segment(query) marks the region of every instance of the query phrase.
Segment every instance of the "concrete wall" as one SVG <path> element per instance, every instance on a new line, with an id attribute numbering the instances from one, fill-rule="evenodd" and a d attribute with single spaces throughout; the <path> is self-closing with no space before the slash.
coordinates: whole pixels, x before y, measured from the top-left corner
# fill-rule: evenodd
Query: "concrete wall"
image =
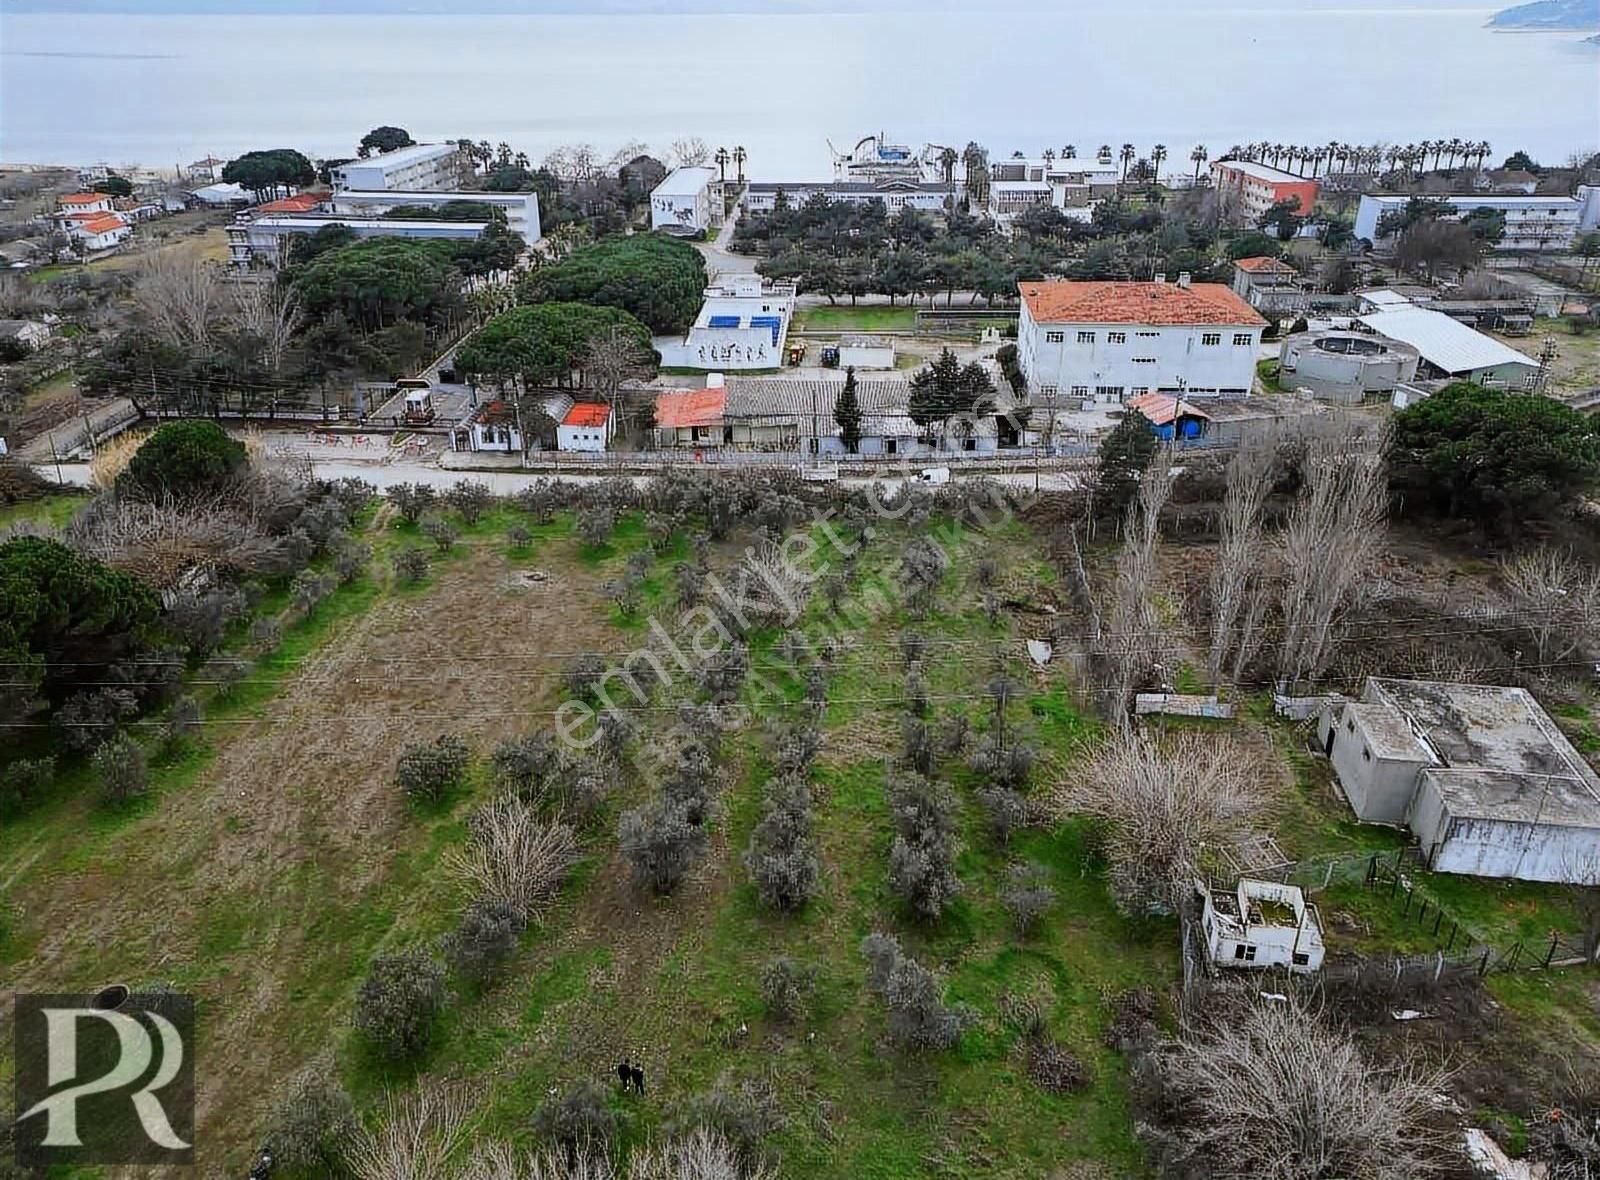
<path id="1" fill-rule="evenodd" d="M 1319 740 L 1325 750 L 1330 726 L 1334 732 L 1334 742 L 1330 757 L 1339 783 L 1358 818 L 1366 822 L 1404 825 L 1417 788 L 1418 776 L 1425 765 L 1424 761 L 1380 758 L 1372 754 L 1370 741 L 1358 719 L 1346 715 L 1348 707 L 1342 707 L 1336 712 L 1325 713 L 1319 724 Z"/>
<path id="2" fill-rule="evenodd" d="M 858 369 L 893 369 L 895 365 L 895 351 L 892 345 L 879 346 L 840 346 L 840 369 L 854 367 Z"/>
<path id="3" fill-rule="evenodd" d="M 1358 404 L 1369 394 L 1386 393 L 1415 378 L 1419 360 L 1414 353 L 1393 350 L 1373 355 L 1332 353 L 1316 347 L 1313 339 L 1299 337 L 1286 340 L 1280 350 L 1281 371 L 1280 383 L 1289 387 L 1307 387 L 1320 399 L 1343 404 Z"/>
<path id="4" fill-rule="evenodd" d="M 770 328 L 703 328 L 695 327 L 684 340 L 656 339 L 653 346 L 661 353 L 663 366 L 738 371 L 777 368 L 782 366 L 781 336 L 779 345 L 773 345 Z"/>
<path id="5" fill-rule="evenodd" d="M 1600 829 L 1452 817 L 1432 775 L 1423 775 L 1409 823 L 1434 871 L 1478 876 L 1552 882 L 1585 882 L 1600 876 Z"/>

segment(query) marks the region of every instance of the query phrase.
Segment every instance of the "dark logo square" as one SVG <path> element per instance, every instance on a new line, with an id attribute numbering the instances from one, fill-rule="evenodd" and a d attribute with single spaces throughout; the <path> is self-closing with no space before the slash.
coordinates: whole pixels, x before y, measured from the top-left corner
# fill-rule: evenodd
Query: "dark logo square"
<path id="1" fill-rule="evenodd" d="M 95 994 L 20 994 L 14 999 L 16 1158 L 22 1167 L 43 1167 L 54 1164 L 187 1165 L 194 1161 L 194 1002 L 191 996 L 163 992 L 131 993 L 119 984 Z"/>

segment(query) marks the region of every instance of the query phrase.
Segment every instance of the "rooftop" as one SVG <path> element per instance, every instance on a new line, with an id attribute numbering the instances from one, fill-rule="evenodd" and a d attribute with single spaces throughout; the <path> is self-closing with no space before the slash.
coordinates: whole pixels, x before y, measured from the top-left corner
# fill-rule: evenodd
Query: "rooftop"
<path id="1" fill-rule="evenodd" d="M 302 213 L 314 211 L 327 199 L 327 194 L 303 192 L 290 197 L 267 202 L 258 207 L 258 211 L 264 213 Z"/>
<path id="2" fill-rule="evenodd" d="M 261 216 L 239 223 L 251 229 L 259 228 L 289 232 L 299 231 L 311 232 L 329 225 L 337 224 L 357 228 L 386 227 L 399 237 L 410 230 L 456 231 L 456 236 L 464 237 L 481 235 L 490 223 L 474 221 L 437 221 L 355 216 L 351 215 L 283 213 Z"/>
<path id="3" fill-rule="evenodd" d="M 1275 258 L 1262 256 L 1242 259 L 1237 260 L 1235 264 L 1238 269 L 1254 274 L 1278 274 L 1298 276 L 1298 272 L 1291 266 Z"/>
<path id="4" fill-rule="evenodd" d="M 1184 416 L 1202 418 L 1209 418 L 1208 414 L 1189 402 L 1170 394 L 1152 393 L 1134 397 L 1126 402 L 1127 408 L 1139 412 L 1153 425 L 1167 425 L 1176 418 Z"/>
<path id="5" fill-rule="evenodd" d="M 794 182 L 770 182 L 750 183 L 747 187 L 748 191 L 767 193 L 781 190 L 788 192 L 799 190 L 844 193 L 897 192 L 908 191 L 933 192 L 944 194 L 952 192 L 955 186 L 939 182 L 924 182 L 892 179 L 879 182 L 841 181 Z"/>
<path id="6" fill-rule="evenodd" d="M 109 194 L 94 192 L 82 192 L 63 196 L 59 199 L 62 206 L 87 205 L 110 201 Z"/>
<path id="7" fill-rule="evenodd" d="M 562 425 L 576 427 L 587 427 L 594 428 L 603 427 L 609 419 L 611 412 L 611 405 L 604 403 L 575 403 L 562 420 Z"/>
<path id="8" fill-rule="evenodd" d="M 1217 166 L 1232 169 L 1254 178 L 1274 183 L 1316 184 L 1316 179 L 1280 169 L 1255 161 L 1225 159 L 1217 162 Z"/>
<path id="9" fill-rule="evenodd" d="M 361 159 L 352 160 L 336 169 L 378 166 L 388 169 L 403 167 L 436 159 L 459 150 L 455 144 L 415 144 L 407 147 Z"/>
<path id="10" fill-rule="evenodd" d="M 1428 362 L 1446 373 L 1453 374 L 1505 365 L 1518 365 L 1533 369 L 1538 364 L 1529 357 L 1443 313 L 1405 303 L 1387 307 L 1383 310 L 1358 317 L 1359 322 L 1373 331 L 1412 346 Z"/>
<path id="11" fill-rule="evenodd" d="M 1600 779 L 1526 690 L 1518 688 L 1371 677 L 1366 691 L 1372 705 L 1387 706 L 1432 753 L 1436 765 L 1424 772 L 1446 798 L 1453 817 L 1471 816 L 1600 827 Z"/>
<path id="12" fill-rule="evenodd" d="M 668 429 L 713 426 L 722 421 L 728 390 L 724 388 L 709 388 L 699 390 L 661 393 L 656 401 L 656 423 L 658 428 Z"/>
<path id="13" fill-rule="evenodd" d="M 119 229 L 126 228 L 128 223 L 114 214 L 105 214 L 92 220 L 79 222 L 83 231 L 90 234 L 101 234 Z"/>
<path id="14" fill-rule="evenodd" d="M 1019 290 L 1036 323 L 1092 323 L 1176 326 L 1209 326 L 1260 327 L 1268 322 L 1226 285 L 1198 283 L 1185 288 L 1175 283 L 1090 281 L 1019 282 Z"/>
<path id="15" fill-rule="evenodd" d="M 693 197 L 717 178 L 718 173 L 714 168 L 700 166 L 678 167 L 669 173 L 653 191 L 651 195 Z"/>

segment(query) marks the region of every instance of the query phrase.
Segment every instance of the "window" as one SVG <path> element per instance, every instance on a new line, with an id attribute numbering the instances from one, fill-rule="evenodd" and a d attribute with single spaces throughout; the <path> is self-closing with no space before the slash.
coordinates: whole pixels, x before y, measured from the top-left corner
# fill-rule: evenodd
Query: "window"
<path id="1" fill-rule="evenodd" d="M 1088 386 L 1080 386 L 1071 386 L 1071 394 L 1075 397 L 1087 397 L 1090 391 Z"/>
<path id="2" fill-rule="evenodd" d="M 1064 342 L 1065 334 L 1063 331 L 1048 331 L 1045 335 L 1046 342 L 1058 344 Z"/>
<path id="3" fill-rule="evenodd" d="M 1309 954 L 1304 952 L 1294 952 L 1292 955 L 1292 963 L 1296 966 L 1305 966 L 1309 964 Z"/>
<path id="4" fill-rule="evenodd" d="M 1252 334 L 1248 333 L 1236 333 L 1233 338 L 1233 342 L 1234 346 L 1249 346 L 1253 344 L 1254 338 Z"/>
<path id="5" fill-rule="evenodd" d="M 1243 943 L 1235 945 L 1234 952 L 1234 959 L 1240 961 L 1251 962 L 1255 960 L 1256 956 L 1256 947 L 1252 944 L 1246 944 Z"/>
<path id="6" fill-rule="evenodd" d="M 1201 342 L 1203 346 L 1217 346 L 1221 344 L 1221 333 L 1202 333 Z"/>
<path id="7" fill-rule="evenodd" d="M 1130 392 L 1132 396 L 1137 397 L 1148 394 L 1149 390 L 1148 387 L 1140 386 L 1136 386 L 1131 388 Z"/>
<path id="8" fill-rule="evenodd" d="M 1108 332 L 1106 341 L 1110 344 L 1126 344 L 1127 337 L 1125 332 Z"/>
<path id="9" fill-rule="evenodd" d="M 1091 344 L 1095 343 L 1096 335 L 1093 331 L 1080 331 L 1077 335 L 1077 342 L 1080 344 Z"/>
<path id="10" fill-rule="evenodd" d="M 1347 731 L 1353 734 L 1354 730 L 1354 724 L 1352 719 L 1347 722 Z"/>
<path id="11" fill-rule="evenodd" d="M 1097 399 L 1104 401 L 1115 401 L 1120 402 L 1123 398 L 1125 390 L 1123 386 L 1097 386 L 1095 391 Z"/>
<path id="12" fill-rule="evenodd" d="M 1159 337 L 1160 333 L 1158 331 L 1146 330 L 1141 330 L 1135 334 L 1140 338 L 1154 338 Z"/>
<path id="13" fill-rule="evenodd" d="M 1157 363 L 1156 358 L 1152 357 L 1135 357 L 1131 359 L 1135 365 L 1153 365 Z"/>
<path id="14" fill-rule="evenodd" d="M 1371 761 L 1371 757 L 1370 748 L 1364 746 L 1362 751 L 1363 761 Z"/>
<path id="15" fill-rule="evenodd" d="M 1054 398 L 1058 391 L 1058 387 L 1054 385 L 1044 385 L 1040 387 L 1040 394 L 1047 398 Z"/>

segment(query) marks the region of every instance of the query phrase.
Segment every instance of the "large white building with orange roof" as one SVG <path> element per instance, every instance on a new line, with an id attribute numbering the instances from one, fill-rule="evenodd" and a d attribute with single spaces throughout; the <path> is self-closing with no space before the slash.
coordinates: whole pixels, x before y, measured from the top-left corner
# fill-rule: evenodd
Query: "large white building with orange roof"
<path id="1" fill-rule="evenodd" d="M 1267 321 L 1226 285 L 1191 282 L 1186 273 L 1175 282 L 1093 282 L 1057 281 L 1019 283 L 1022 302 L 1017 345 L 1019 363 L 1034 401 L 1065 403 L 1069 399 L 1101 405 L 1119 405 L 1135 397 L 1157 392 L 1199 396 L 1245 396 L 1252 388 L 1259 345 Z"/>

